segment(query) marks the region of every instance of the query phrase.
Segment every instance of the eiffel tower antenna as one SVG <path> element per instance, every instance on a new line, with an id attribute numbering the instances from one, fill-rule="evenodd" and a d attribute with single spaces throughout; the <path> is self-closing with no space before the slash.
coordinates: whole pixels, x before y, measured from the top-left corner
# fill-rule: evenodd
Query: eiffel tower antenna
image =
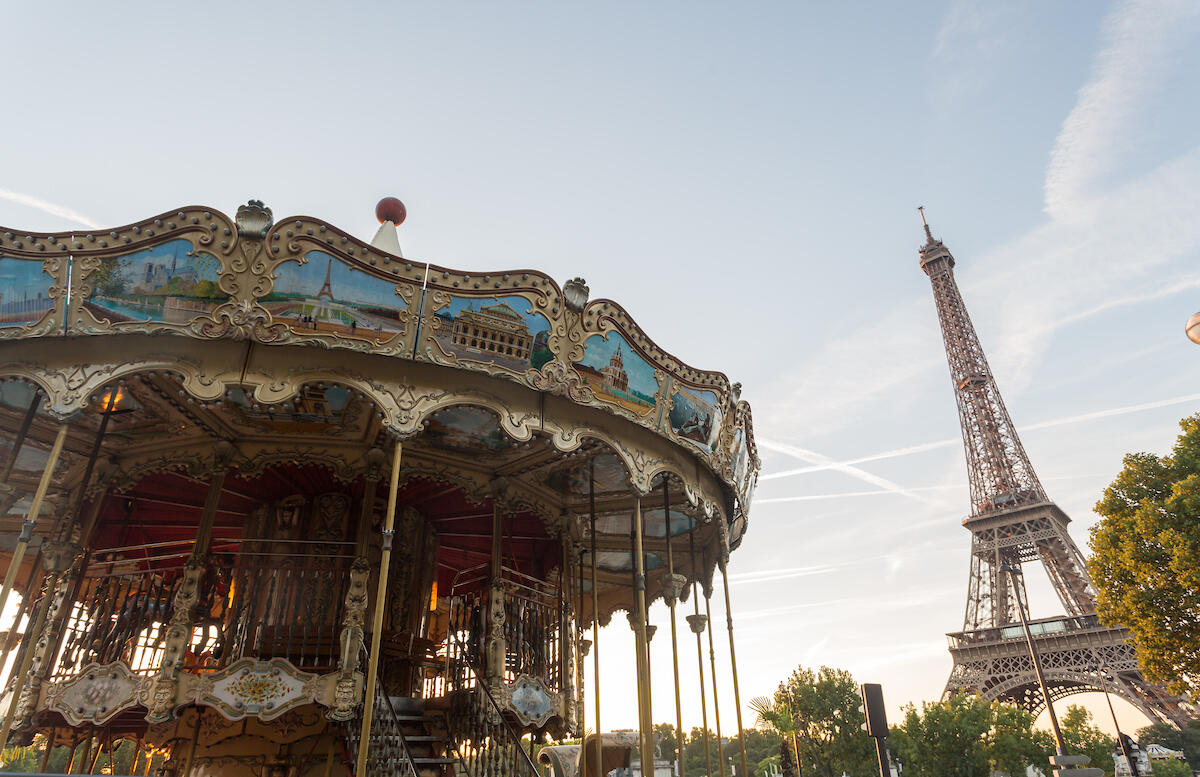
<path id="1" fill-rule="evenodd" d="M 1194 711 L 1142 675 L 1126 628 L 1101 625 L 1096 612 L 1095 594 L 1080 551 L 1067 531 L 1068 516 L 1048 498 L 1031 464 L 1005 406 L 954 278 L 955 258 L 942 242 L 933 238 L 922 205 L 919 209 L 927 240 L 919 250 L 920 266 L 930 279 L 953 384 L 964 443 L 970 491 L 970 514 L 962 523 L 972 534 L 967 602 L 962 631 L 949 634 L 954 665 L 945 692 L 972 691 L 988 699 L 1008 700 L 1036 713 L 1046 706 L 1019 626 L 1019 602 L 1026 600 L 1022 575 L 1003 575 L 1001 569 L 1039 560 L 1066 614 L 1031 622 L 1052 701 L 1076 693 L 1104 690 L 1097 668 L 1105 664 L 1116 672 L 1115 690 L 1150 718 L 1180 725 L 1195 716 Z"/>

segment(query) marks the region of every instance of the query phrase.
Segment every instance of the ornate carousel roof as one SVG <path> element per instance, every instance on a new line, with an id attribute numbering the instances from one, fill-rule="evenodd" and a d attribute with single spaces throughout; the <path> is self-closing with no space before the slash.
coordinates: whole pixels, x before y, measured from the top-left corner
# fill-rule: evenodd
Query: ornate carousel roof
<path id="1" fill-rule="evenodd" d="M 100 423 L 108 423 L 98 482 L 156 506 L 143 536 L 168 541 L 175 517 L 184 523 L 203 506 L 203 478 L 217 441 L 234 443 L 234 471 L 223 508 L 232 517 L 264 494 L 318 493 L 381 465 L 371 454 L 390 437 L 405 440 L 404 499 L 435 517 L 470 516 L 496 493 L 499 481 L 517 517 L 509 539 L 529 563 L 557 564 L 555 548 L 536 545 L 543 534 L 521 523 L 579 535 L 569 519 L 594 509 L 600 541 L 596 565 L 615 577 L 628 578 L 630 514 L 633 495 L 644 497 L 649 565 L 666 538 L 704 527 L 705 544 L 727 554 L 742 538 L 759 467 L 749 406 L 724 374 L 691 367 L 657 346 L 616 301 L 590 299 L 582 278 L 559 284 L 534 270 L 464 272 L 403 258 L 393 238 L 372 245 L 314 217 L 296 216 L 274 222 L 269 209 L 252 200 L 233 219 L 211 208 L 185 207 L 113 230 L 33 234 L 0 227 L 0 425 L 16 430 L 36 386 L 46 397 L 31 436 L 49 440 L 58 421 L 72 419 L 52 500 L 71 501 Z M 14 496 L 0 503 L 13 521 L 38 479 L 46 452 L 24 448 L 10 479 Z M 490 538 L 465 527 L 451 546 L 462 551 L 445 575 L 487 559 Z M 108 500 L 100 526 L 118 532 L 138 506 Z M 716 559 L 709 558 L 687 571 L 709 578 Z M 437 529 L 449 543 L 456 531 L 448 522 Z M 659 488 L 671 493 L 669 502 L 649 494 Z"/>

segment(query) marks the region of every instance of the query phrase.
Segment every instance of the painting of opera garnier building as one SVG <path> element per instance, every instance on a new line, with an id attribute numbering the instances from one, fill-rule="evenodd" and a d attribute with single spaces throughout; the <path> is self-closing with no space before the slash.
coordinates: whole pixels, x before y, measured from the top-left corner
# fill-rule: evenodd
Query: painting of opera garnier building
<path id="1" fill-rule="evenodd" d="M 433 338 L 444 351 L 459 358 L 499 365 L 522 371 L 531 367 L 539 368 L 552 358 L 548 343 L 549 323 L 542 315 L 530 312 L 531 303 L 526 298 L 518 296 L 504 296 L 484 300 L 453 297 L 450 304 L 437 312 L 438 325 Z"/>

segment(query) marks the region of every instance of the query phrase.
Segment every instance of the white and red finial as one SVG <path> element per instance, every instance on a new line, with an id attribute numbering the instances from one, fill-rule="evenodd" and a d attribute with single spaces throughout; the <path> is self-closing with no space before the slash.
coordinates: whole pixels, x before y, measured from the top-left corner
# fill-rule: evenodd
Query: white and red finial
<path id="1" fill-rule="evenodd" d="M 402 201 L 394 197 L 385 197 L 376 204 L 375 214 L 381 225 L 371 243 L 374 247 L 397 256 L 403 257 L 399 244 L 396 232 L 396 227 L 405 220 L 407 213 L 406 208 Z"/>

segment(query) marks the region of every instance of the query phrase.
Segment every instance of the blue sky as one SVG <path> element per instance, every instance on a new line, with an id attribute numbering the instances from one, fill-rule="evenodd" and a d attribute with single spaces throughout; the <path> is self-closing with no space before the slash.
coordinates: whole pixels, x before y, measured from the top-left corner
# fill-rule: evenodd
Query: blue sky
<path id="1" fill-rule="evenodd" d="M 618 300 L 662 347 L 699 368 L 725 370 L 751 400 L 765 469 L 745 543 L 731 564 L 743 699 L 768 692 L 798 663 L 842 666 L 883 685 L 890 706 L 937 697 L 951 665 L 942 634 L 961 627 L 967 573 L 966 487 L 955 409 L 927 278 L 918 268 L 919 204 L 958 259 L 957 277 L 1004 396 L 1045 487 L 1072 517 L 1075 540 L 1085 543 L 1094 503 L 1129 450 L 1167 451 L 1182 415 L 1200 410 L 1200 352 L 1182 336 L 1184 320 L 1200 306 L 1199 18 L 1195 4 L 1174 0 L 1116 3 L 946 1 L 905 3 L 408 4 L 216 3 L 183 17 L 162 3 L 18 5 L 8 9 L 4 59 L 11 118 L 0 127 L 0 223 L 31 230 L 122 224 L 192 202 L 231 212 L 249 197 L 264 199 L 278 217 L 310 213 L 369 239 L 377 199 L 396 194 L 409 206 L 399 237 L 408 257 L 466 270 L 537 268 L 560 280 L 585 276 L 594 296 Z M 633 676 L 629 632 L 617 624 L 605 641 L 606 677 Z M 606 726 L 634 723 L 633 701 L 608 693 Z M 669 719 L 669 672 L 656 672 L 656 719 Z M 1034 614 L 1050 614 L 1053 597 L 1029 575 Z M 658 639 L 653 660 L 669 662 L 669 640 Z"/>

